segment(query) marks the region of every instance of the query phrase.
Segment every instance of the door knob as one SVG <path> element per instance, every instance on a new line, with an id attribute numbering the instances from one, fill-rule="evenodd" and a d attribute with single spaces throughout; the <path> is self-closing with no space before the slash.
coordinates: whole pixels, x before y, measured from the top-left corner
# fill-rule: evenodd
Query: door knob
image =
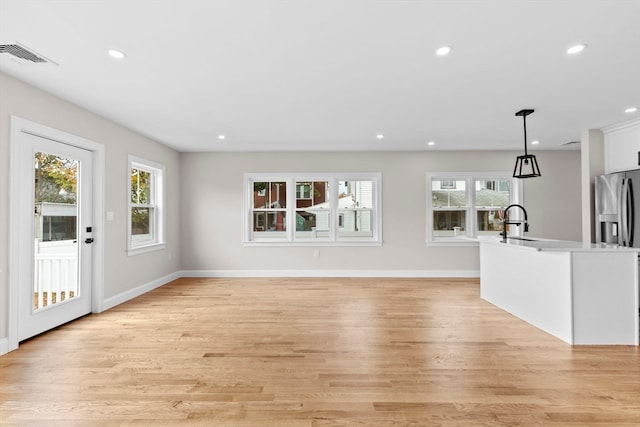
<path id="1" fill-rule="evenodd" d="M 86 238 L 84 242 L 88 244 L 93 243 L 94 239 L 92 238 Z"/>

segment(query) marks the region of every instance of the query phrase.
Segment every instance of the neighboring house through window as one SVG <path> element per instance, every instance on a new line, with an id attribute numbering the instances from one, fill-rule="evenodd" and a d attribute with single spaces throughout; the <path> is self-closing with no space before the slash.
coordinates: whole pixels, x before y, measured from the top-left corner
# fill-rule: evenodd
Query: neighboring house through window
<path id="1" fill-rule="evenodd" d="M 129 169 L 128 231 L 128 255 L 164 248 L 164 213 L 163 209 L 164 193 L 164 166 L 159 164 L 129 155 Z"/>
<path id="2" fill-rule="evenodd" d="M 311 187 L 312 183 L 306 182 L 299 183 L 301 182 L 297 183 L 296 184 L 296 198 L 297 200 L 306 199 L 311 199 Z"/>
<path id="3" fill-rule="evenodd" d="M 493 172 L 491 173 L 436 173 L 427 175 L 427 218 L 428 242 L 432 244 L 460 244 L 469 243 L 468 237 L 473 238 L 482 235 L 497 235 L 502 229 L 502 212 L 510 204 L 520 202 L 522 191 L 521 180 L 512 178 L 509 172 Z"/>
<path id="4" fill-rule="evenodd" d="M 366 173 L 288 174 L 245 174 L 245 207 L 245 244 L 380 244 L 382 240 L 381 233 L 381 175 L 377 173 Z"/>

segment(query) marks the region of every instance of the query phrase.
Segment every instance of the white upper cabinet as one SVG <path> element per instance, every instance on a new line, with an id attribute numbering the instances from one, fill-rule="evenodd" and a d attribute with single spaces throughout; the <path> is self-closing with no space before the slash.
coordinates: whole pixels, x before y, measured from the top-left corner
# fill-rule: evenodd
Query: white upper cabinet
<path id="1" fill-rule="evenodd" d="M 610 173 L 635 169 L 640 169 L 640 120 L 629 121 L 602 129 L 604 134 L 605 164 L 605 172 Z"/>

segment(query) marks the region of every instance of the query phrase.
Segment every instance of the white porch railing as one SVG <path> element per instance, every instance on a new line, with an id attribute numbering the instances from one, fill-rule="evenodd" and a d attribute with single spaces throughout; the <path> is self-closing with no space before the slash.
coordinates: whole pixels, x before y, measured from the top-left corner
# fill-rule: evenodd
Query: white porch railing
<path id="1" fill-rule="evenodd" d="M 35 254 L 34 282 L 34 307 L 37 309 L 61 301 L 63 293 L 65 299 L 78 295 L 78 275 L 77 254 Z"/>

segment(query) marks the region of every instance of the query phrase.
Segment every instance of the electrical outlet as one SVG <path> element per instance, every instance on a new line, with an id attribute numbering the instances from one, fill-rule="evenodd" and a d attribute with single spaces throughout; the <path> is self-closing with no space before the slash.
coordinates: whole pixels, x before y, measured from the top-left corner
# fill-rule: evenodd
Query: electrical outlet
<path id="1" fill-rule="evenodd" d="M 320 251 L 319 250 L 315 250 L 314 252 L 314 256 L 317 257 L 321 256 L 320 255 Z"/>

